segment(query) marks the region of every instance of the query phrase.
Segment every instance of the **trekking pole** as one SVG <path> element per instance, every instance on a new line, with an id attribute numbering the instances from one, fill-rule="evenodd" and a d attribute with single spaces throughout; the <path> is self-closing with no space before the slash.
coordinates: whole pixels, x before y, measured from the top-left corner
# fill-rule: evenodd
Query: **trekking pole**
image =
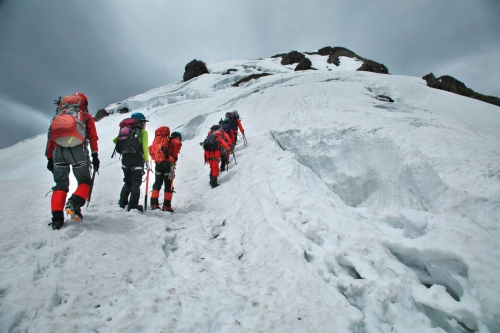
<path id="1" fill-rule="evenodd" d="M 146 186 L 145 195 L 144 208 L 144 212 L 146 212 L 147 208 L 148 191 L 149 175 L 149 173 L 150 169 L 147 170 L 146 181 Z"/>
<path id="2" fill-rule="evenodd" d="M 93 188 L 95 176 L 96 175 L 96 171 L 94 168 L 92 178 L 91 177 L 91 182 L 88 195 L 87 202 L 87 208 L 88 208 L 90 201 Z"/>
<path id="3" fill-rule="evenodd" d="M 233 150 L 232 154 L 235 161 L 235 165 L 237 165 L 236 157 L 235 156 L 234 152 Z"/>
<path id="4" fill-rule="evenodd" d="M 171 164 L 171 173 L 172 171 L 172 167 L 173 169 L 173 173 L 171 181 L 171 185 L 170 188 L 172 192 L 174 188 L 175 174 L 176 164 Z"/>

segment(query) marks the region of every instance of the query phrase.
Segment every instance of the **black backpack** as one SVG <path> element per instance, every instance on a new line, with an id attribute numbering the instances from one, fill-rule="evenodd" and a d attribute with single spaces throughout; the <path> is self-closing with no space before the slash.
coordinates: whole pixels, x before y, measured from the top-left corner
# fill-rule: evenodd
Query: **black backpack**
<path id="1" fill-rule="evenodd" d="M 128 118 L 119 123 L 120 129 L 117 143 L 115 149 L 119 154 L 132 154 L 139 153 L 143 154 L 143 150 L 140 141 L 139 143 L 139 138 L 141 134 L 141 130 L 142 124 L 140 120 L 133 118 Z"/>
<path id="2" fill-rule="evenodd" d="M 237 131 L 238 129 L 238 125 L 237 120 L 238 118 L 236 114 L 230 112 L 228 120 L 229 128 L 232 130 Z"/>
<path id="3" fill-rule="evenodd" d="M 217 138 L 213 132 L 210 132 L 206 138 L 203 143 L 203 149 L 206 151 L 215 151 L 219 150 L 219 142 Z"/>
<path id="4" fill-rule="evenodd" d="M 226 133 L 230 133 L 231 127 L 231 125 L 229 121 L 227 120 L 222 120 L 218 123 L 220 123 L 221 127 Z"/>

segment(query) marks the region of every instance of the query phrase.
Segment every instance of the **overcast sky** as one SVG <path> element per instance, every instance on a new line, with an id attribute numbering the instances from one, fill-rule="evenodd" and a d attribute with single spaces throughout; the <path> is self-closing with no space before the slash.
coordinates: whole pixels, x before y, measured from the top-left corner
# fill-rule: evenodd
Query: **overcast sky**
<path id="1" fill-rule="evenodd" d="M 213 0 L 209 1 L 131 0 L 0 0 L 0 110 L 3 119 L 0 123 L 0 149 L 29 137 L 45 132 L 55 111 L 54 99 L 80 90 L 88 96 L 90 113 L 94 114 L 101 108 L 156 87 L 182 80 L 185 64 L 194 59 L 200 59 L 208 64 L 227 60 L 259 58 L 293 50 L 313 51 L 326 46 L 343 46 L 362 56 L 387 65 L 391 74 L 419 76 L 433 72 L 436 76 L 451 75 L 479 93 L 500 96 L 500 0 L 308 0 Z"/>

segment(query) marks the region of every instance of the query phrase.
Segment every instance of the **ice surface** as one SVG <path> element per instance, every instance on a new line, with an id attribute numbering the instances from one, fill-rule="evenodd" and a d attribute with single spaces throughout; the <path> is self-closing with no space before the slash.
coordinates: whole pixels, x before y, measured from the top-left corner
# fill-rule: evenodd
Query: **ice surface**
<path id="1" fill-rule="evenodd" d="M 492 333 L 500 331 L 500 252 L 499 245 L 500 189 L 500 107 L 426 87 L 423 80 L 413 77 L 357 72 L 358 61 L 343 57 L 339 67 L 326 63 L 326 57 L 310 56 L 316 71 L 293 72 L 294 66 L 282 66 L 279 59 L 237 60 L 208 65 L 211 74 L 157 88 L 107 107 L 109 113 L 124 107 L 146 114 L 151 142 L 155 128 L 164 125 L 183 133 L 184 139 L 175 182 L 174 214 L 155 211 L 126 213 L 116 205 L 123 181 L 118 158 L 110 159 L 119 122 L 128 115 L 114 114 L 97 122 L 101 163 L 90 206 L 83 210 L 84 222 L 76 225 L 69 221 L 61 231 L 53 231 L 46 225 L 50 220 L 50 187 L 54 185 L 44 157 L 45 138 L 44 134 L 0 151 L 0 173 L 2 212 L 0 219 L 0 332 L 418 332 L 471 332 Z M 219 177 L 220 187 L 211 189 L 200 143 L 211 125 L 235 108 L 240 113 L 249 145 L 238 144 L 230 168 Z M 266 72 L 271 74 L 235 88 L 232 84 L 247 75 Z M 378 96 L 391 97 L 393 103 Z"/>

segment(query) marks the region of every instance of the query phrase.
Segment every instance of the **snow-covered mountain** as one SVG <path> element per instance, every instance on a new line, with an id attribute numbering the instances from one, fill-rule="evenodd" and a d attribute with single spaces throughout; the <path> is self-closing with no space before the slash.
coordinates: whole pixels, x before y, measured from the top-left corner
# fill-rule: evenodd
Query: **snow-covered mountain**
<path id="1" fill-rule="evenodd" d="M 182 132 L 185 139 L 177 167 L 172 214 L 155 211 L 126 213 L 116 205 L 123 179 L 118 158 L 110 159 L 119 122 L 128 115 L 115 113 L 97 122 L 101 164 L 89 207 L 83 210 L 84 222 L 76 225 L 69 221 L 59 232 L 49 228 L 51 175 L 46 169 L 44 134 L 0 151 L 1 216 L 0 283 L 0 332 L 409 332 L 469 332 L 492 333 L 500 331 L 500 229 L 500 107 L 428 87 L 421 78 L 355 71 L 361 62 L 343 57 L 339 67 L 327 63 L 325 56 L 308 55 L 316 71 L 294 72 L 294 66 L 282 66 L 279 58 L 228 61 L 207 66 L 211 74 L 157 88 L 108 107 L 110 114 L 124 107 L 146 114 L 151 142 L 155 128 L 164 125 Z M 219 176 L 220 188 L 209 187 L 209 168 L 204 163 L 200 144 L 212 124 L 234 109 L 239 111 L 249 145 L 239 142 L 228 171 Z M 234 83 L 248 75 L 263 72 L 273 74 L 233 87 Z"/>

